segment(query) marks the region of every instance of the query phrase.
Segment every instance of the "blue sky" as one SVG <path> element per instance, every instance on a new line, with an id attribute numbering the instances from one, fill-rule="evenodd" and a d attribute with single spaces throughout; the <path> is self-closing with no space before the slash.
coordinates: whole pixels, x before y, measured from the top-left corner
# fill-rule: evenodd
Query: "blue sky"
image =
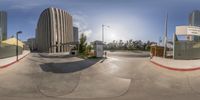
<path id="1" fill-rule="evenodd" d="M 169 15 L 168 29 L 169 39 L 175 31 L 175 26 L 180 25 L 188 25 L 188 16 L 191 11 L 196 10 L 200 10 L 200 5 L 199 7 L 200 1 L 198 0 L 0 0 L 0 10 L 5 10 L 8 14 L 8 36 L 14 35 L 18 30 L 23 31 L 23 35 L 19 36 L 22 40 L 26 40 L 28 38 L 35 36 L 35 30 L 38 19 L 41 12 L 46 8 L 51 7 L 55 7 L 63 9 L 70 13 L 73 17 L 73 22 L 74 26 L 78 26 L 81 32 L 84 32 L 88 37 L 88 41 L 99 40 L 101 39 L 101 25 L 105 24 L 110 26 L 110 28 L 105 29 L 105 40 L 108 42 L 114 39 L 118 40 L 120 39 L 125 40 L 129 39 L 138 40 L 140 39 L 144 41 L 150 40 L 153 41 L 158 41 L 162 35 L 164 31 L 164 20 L 167 11 Z"/>

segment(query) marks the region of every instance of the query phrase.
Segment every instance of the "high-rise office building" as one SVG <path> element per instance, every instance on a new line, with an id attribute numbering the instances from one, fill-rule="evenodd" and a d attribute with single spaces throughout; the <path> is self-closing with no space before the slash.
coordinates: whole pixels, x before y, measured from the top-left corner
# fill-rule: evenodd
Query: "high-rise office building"
<path id="1" fill-rule="evenodd" d="M 30 38 L 28 39 L 27 40 L 27 45 L 28 45 L 30 50 L 32 51 L 36 50 L 36 47 L 35 38 Z"/>
<path id="2" fill-rule="evenodd" d="M 191 14 L 190 12 L 189 19 L 189 25 L 192 26 L 200 26 L 200 11 L 198 10 L 193 11 Z"/>
<path id="3" fill-rule="evenodd" d="M 73 31 L 72 16 L 65 11 L 57 8 L 52 8 L 52 7 L 44 10 L 41 14 L 39 18 L 36 30 L 36 40 L 37 50 L 41 52 L 47 52 L 51 53 L 60 52 L 66 52 L 70 50 L 71 49 L 70 42 L 73 42 Z"/>
<path id="4" fill-rule="evenodd" d="M 78 27 L 73 27 L 73 33 L 74 37 L 73 35 L 74 39 L 74 42 L 78 42 L 78 35 L 79 37 L 78 31 Z"/>
<path id="5" fill-rule="evenodd" d="M 8 39 L 7 38 L 7 13 L 4 11 L 0 11 L 0 41 Z"/>
<path id="6" fill-rule="evenodd" d="M 189 26 L 196 26 L 200 27 L 200 11 L 198 10 L 194 10 L 194 11 L 190 13 L 189 18 Z M 200 36 L 188 36 L 188 38 L 187 36 L 188 40 L 196 41 L 200 41 Z"/>

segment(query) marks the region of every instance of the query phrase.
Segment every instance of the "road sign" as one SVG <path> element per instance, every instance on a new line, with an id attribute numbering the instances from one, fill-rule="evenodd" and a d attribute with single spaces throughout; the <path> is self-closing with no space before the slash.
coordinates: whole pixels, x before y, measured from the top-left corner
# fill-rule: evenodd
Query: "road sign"
<path id="1" fill-rule="evenodd" d="M 190 36 L 195 35 L 196 35 L 200 36 L 200 27 L 196 26 L 176 26 L 176 35 L 192 35 Z"/>

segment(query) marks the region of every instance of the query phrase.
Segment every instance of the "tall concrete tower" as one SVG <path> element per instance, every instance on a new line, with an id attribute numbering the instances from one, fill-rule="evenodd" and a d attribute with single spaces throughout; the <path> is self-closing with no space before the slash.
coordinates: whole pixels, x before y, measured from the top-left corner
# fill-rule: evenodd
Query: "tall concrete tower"
<path id="1" fill-rule="evenodd" d="M 7 13 L 4 11 L 0 11 L 0 41 L 8 39 L 7 38 Z"/>
<path id="2" fill-rule="evenodd" d="M 189 14 L 189 25 L 192 26 L 196 26 L 200 27 L 200 11 L 199 10 L 195 10 Z M 188 40 L 195 41 L 200 41 L 200 36 L 188 36 Z"/>
<path id="3" fill-rule="evenodd" d="M 189 25 L 194 26 L 200 26 L 200 11 L 198 10 L 194 10 L 194 11 L 190 13 L 189 18 Z"/>
<path id="4" fill-rule="evenodd" d="M 73 27 L 73 34 L 74 42 L 78 42 L 79 41 L 78 38 L 79 36 L 78 27 Z"/>
<path id="5" fill-rule="evenodd" d="M 39 18 L 36 30 L 36 42 L 38 51 L 43 52 L 55 53 L 56 52 L 67 52 L 71 50 L 71 46 L 69 44 L 74 41 L 73 38 L 73 29 L 72 16 L 65 11 L 61 9 L 51 7 L 44 10 L 41 14 Z"/>

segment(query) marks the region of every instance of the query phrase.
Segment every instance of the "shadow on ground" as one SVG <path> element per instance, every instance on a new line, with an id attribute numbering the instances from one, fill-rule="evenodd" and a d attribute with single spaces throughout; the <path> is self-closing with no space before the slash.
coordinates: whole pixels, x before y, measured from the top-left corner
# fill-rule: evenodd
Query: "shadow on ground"
<path id="1" fill-rule="evenodd" d="M 109 56 L 114 56 L 127 57 L 134 57 L 137 58 L 135 57 L 140 58 L 150 57 L 150 55 L 148 54 L 136 54 L 138 55 L 132 54 L 109 54 Z"/>
<path id="2" fill-rule="evenodd" d="M 50 55 L 40 54 L 39 53 L 40 57 L 47 58 L 64 58 L 77 57 L 74 55 Z"/>
<path id="3" fill-rule="evenodd" d="M 99 62 L 102 63 L 108 58 L 106 57 L 102 58 L 103 59 Z"/>
<path id="4" fill-rule="evenodd" d="M 99 61 L 100 60 L 102 59 L 87 59 L 85 60 L 76 61 L 72 62 L 58 63 L 49 63 L 41 64 L 40 66 L 42 70 L 46 72 L 61 73 L 70 73 L 82 70 L 87 68 L 93 65 Z"/>

